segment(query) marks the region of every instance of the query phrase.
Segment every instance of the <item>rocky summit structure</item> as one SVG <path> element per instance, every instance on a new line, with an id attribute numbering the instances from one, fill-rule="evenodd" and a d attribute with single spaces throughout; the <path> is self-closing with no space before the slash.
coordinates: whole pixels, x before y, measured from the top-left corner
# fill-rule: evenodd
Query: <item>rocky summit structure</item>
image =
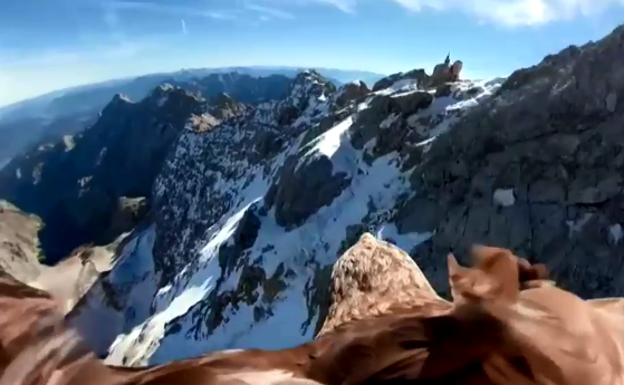
<path id="1" fill-rule="evenodd" d="M 194 94 L 176 88 L 157 92 L 172 92 L 180 98 L 152 98 L 123 126 L 127 135 L 160 143 L 159 125 L 149 126 L 150 118 L 175 119 L 174 128 L 164 128 L 170 143 L 152 152 L 134 142 L 120 141 L 142 167 L 106 167 L 111 189 L 128 201 L 113 207 L 143 207 L 131 199 L 149 196 L 145 212 L 127 225 L 132 230 L 119 245 L 112 268 L 98 279 L 69 316 L 107 363 L 138 366 L 198 355 L 207 351 L 238 348 L 278 349 L 304 343 L 336 326 L 325 322 L 328 314 L 340 321 L 360 316 L 331 307 L 338 298 L 363 305 L 365 315 L 380 312 L 389 301 L 418 301 L 406 288 L 422 284 L 422 273 L 441 297 L 449 297 L 446 257 L 450 251 L 463 263 L 468 246 L 479 243 L 508 248 L 521 257 L 546 264 L 556 282 L 585 297 L 622 296 L 622 185 L 624 143 L 621 139 L 624 82 L 617 58 L 624 56 L 624 31 L 622 26 L 600 41 L 562 50 L 532 67 L 516 71 L 507 78 L 490 80 L 434 79 L 422 69 L 388 76 L 369 88 L 360 81 L 336 87 L 314 71 L 303 71 L 289 83 L 284 98 L 240 107 L 223 94 L 212 103 L 196 100 Z M 120 189 L 135 180 L 143 180 L 141 194 Z M 227 108 L 220 117 L 209 109 L 216 103 Z M 377 292 L 377 300 L 366 309 L 367 294 Z M 111 162 L 129 156 L 121 147 Z M 447 302 L 438 296 L 430 302 L 443 306 Z M 137 109 L 116 98 L 113 103 Z M 362 265 L 380 273 L 372 277 Z M 51 167 L 59 179 L 62 168 Z M 391 271 L 394 279 L 379 279 Z M 342 267 L 332 281 L 332 270 Z M 149 159 L 161 162 L 157 168 Z"/>

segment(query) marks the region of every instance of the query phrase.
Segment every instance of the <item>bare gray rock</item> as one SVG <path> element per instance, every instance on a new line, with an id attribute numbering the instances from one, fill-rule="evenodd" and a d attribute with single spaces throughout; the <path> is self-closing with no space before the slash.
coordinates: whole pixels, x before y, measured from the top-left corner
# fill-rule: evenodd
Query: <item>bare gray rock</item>
<path id="1" fill-rule="evenodd" d="M 552 269 L 558 281 L 585 297 L 624 295 L 624 267 L 620 261 L 624 246 L 620 231 L 624 218 L 623 204 L 624 140 L 624 105 L 620 104 L 617 95 L 624 92 L 624 73 L 618 59 L 624 55 L 624 28 L 620 27 L 604 39 L 581 47 L 569 47 L 558 54 L 548 56 L 539 65 L 517 71 L 510 76 L 494 98 L 469 114 L 448 133 L 435 140 L 411 179 L 417 195 L 406 203 L 399 221 L 404 230 L 436 230 L 435 236 L 414 250 L 417 261 L 437 289 L 444 293 L 447 284 L 440 276 L 442 256 L 450 251 L 462 255 L 473 242 L 506 247 L 527 258 L 544 262 Z M 513 191 L 513 198 L 502 205 L 500 191 Z"/>
<path id="2" fill-rule="evenodd" d="M 359 81 L 355 82 L 348 83 L 339 88 L 336 93 L 338 95 L 335 101 L 335 105 L 337 109 L 344 107 L 350 102 L 358 101 L 363 99 L 367 95 L 371 92 L 364 82 Z"/>
<path id="3" fill-rule="evenodd" d="M 332 202 L 350 183 L 350 177 L 343 172 L 334 172 L 334 167 L 331 160 L 324 155 L 305 158 L 298 162 L 294 158 L 287 161 L 276 183 L 267 194 L 267 203 L 269 207 L 275 204 L 275 214 L 276 222 L 282 226 L 289 228 L 298 226 L 322 207 Z"/>
<path id="4" fill-rule="evenodd" d="M 350 130 L 351 134 L 351 142 L 355 148 L 360 149 L 373 138 L 378 138 L 374 151 L 375 158 L 400 149 L 405 139 L 412 131 L 407 124 L 406 117 L 430 106 L 435 97 L 430 93 L 425 91 L 411 91 L 406 93 L 400 93 L 396 95 L 383 95 L 375 96 L 370 102 L 370 107 L 358 113 Z"/>
<path id="5" fill-rule="evenodd" d="M 417 80 L 419 84 L 426 85 L 429 81 L 429 77 L 424 69 L 416 69 L 406 72 L 402 72 L 393 74 L 385 78 L 381 79 L 375 83 L 372 90 L 373 92 L 381 90 L 389 87 L 396 82 L 400 80 L 407 79 L 412 79 Z"/>

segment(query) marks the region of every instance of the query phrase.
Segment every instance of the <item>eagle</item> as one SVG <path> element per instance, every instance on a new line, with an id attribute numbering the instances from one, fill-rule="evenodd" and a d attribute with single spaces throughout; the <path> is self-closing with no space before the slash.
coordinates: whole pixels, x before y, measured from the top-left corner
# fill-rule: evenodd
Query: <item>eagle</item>
<path id="1" fill-rule="evenodd" d="M 271 351 L 255 349 L 208 353 L 199 357 L 144 368 L 125 368 L 106 365 L 89 350 L 64 319 L 61 306 L 49 293 L 28 286 L 5 273 L 0 273 L 0 385 L 239 385 L 358 385 L 421 380 L 429 384 L 558 385 L 614 384 L 622 382 L 623 303 L 616 298 L 587 302 L 553 284 L 543 266 L 531 264 L 505 249 L 481 247 L 473 248 L 473 267 L 462 267 L 451 253 L 447 258 L 453 298 L 448 302 L 437 295 L 416 264 L 401 250 L 367 233 L 336 262 L 332 275 L 330 309 L 321 331 L 313 341 L 287 349 Z"/>

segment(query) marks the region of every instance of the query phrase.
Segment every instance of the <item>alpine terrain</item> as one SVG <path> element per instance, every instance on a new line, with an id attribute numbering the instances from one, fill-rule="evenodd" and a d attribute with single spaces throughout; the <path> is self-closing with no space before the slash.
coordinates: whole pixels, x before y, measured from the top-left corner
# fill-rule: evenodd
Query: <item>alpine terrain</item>
<path id="1" fill-rule="evenodd" d="M 560 284 L 584 297 L 624 296 L 622 224 L 624 220 L 624 101 L 624 71 L 624 26 L 602 39 L 579 47 L 573 45 L 529 68 L 519 69 L 505 79 L 481 80 L 456 79 L 462 63 L 439 65 L 431 75 L 421 68 L 380 79 L 372 88 L 357 80 L 338 87 L 314 70 L 303 71 L 286 83 L 283 97 L 241 99 L 228 92 L 205 98 L 197 92 L 201 84 L 161 84 L 139 103 L 116 95 L 92 126 L 75 136 L 32 150 L 15 159 L 0 172 L 0 196 L 26 212 L 37 214 L 45 224 L 39 235 L 46 259 L 53 264 L 80 246 L 110 251 L 98 267 L 89 264 L 89 253 L 82 257 L 84 269 L 94 267 L 98 276 L 68 315 L 94 349 L 108 364 L 140 366 L 200 355 L 208 351 L 251 348 L 280 349 L 312 340 L 325 321 L 333 264 L 367 232 L 408 252 L 438 293 L 448 296 L 446 257 L 450 250 L 462 260 L 471 244 L 479 243 L 508 248 L 532 262 L 544 262 Z"/>

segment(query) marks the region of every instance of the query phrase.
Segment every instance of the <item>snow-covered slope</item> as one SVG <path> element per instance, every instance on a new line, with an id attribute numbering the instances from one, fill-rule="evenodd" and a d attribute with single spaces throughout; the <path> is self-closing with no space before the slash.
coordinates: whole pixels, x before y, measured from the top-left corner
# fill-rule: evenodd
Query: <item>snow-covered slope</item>
<path id="1" fill-rule="evenodd" d="M 362 82 L 349 83 L 337 90 L 313 70 L 299 74 L 286 99 L 261 105 L 207 132 L 200 132 L 190 120 L 154 186 L 154 218 L 126 239 L 114 270 L 97 283 L 73 314 L 76 322 L 99 353 L 112 364 L 143 365 L 198 355 L 210 350 L 240 348 L 278 349 L 311 340 L 324 318 L 329 277 L 333 262 L 367 230 L 410 251 L 433 234 L 408 232 L 395 224 L 405 201 L 413 192 L 409 179 L 412 170 L 437 136 L 449 130 L 464 113 L 490 98 L 500 82 L 459 82 L 429 90 L 420 89 L 417 80 L 404 78 L 385 89 L 371 93 Z"/>

